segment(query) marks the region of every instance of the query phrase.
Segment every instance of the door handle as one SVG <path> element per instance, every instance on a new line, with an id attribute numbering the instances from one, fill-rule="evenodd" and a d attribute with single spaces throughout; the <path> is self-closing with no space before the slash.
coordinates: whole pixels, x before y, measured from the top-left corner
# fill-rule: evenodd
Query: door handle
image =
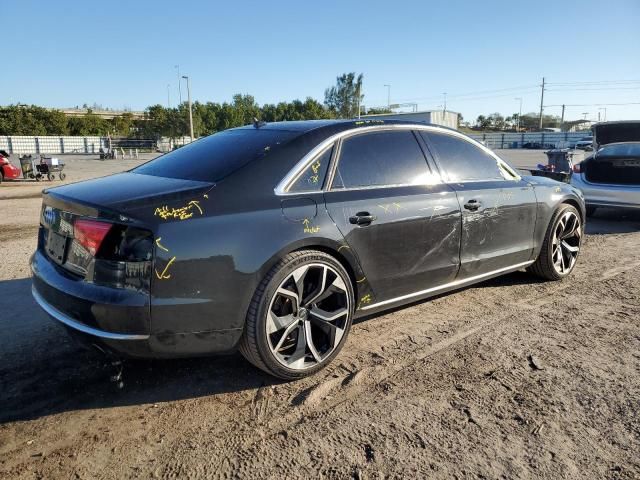
<path id="1" fill-rule="evenodd" d="M 370 224 L 377 219 L 372 215 L 368 212 L 358 212 L 353 216 L 349 217 L 349 223 L 360 226 L 366 226 Z"/>
<path id="2" fill-rule="evenodd" d="M 464 208 L 471 211 L 475 211 L 479 209 L 481 205 L 481 203 L 477 200 L 473 199 L 468 201 L 468 202 L 464 204 Z"/>

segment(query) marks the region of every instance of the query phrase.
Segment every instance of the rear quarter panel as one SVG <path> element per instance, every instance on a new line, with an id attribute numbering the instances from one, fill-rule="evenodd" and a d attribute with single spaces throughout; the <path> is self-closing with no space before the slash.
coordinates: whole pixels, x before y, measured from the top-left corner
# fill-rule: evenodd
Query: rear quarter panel
<path id="1" fill-rule="evenodd" d="M 532 260 L 538 257 L 543 243 L 546 232 L 554 214 L 562 204 L 566 203 L 575 206 L 578 210 L 582 219 L 583 227 L 586 217 L 584 198 L 582 192 L 578 189 L 569 184 L 542 177 L 528 176 L 524 178 L 532 184 L 536 195 L 537 205 L 537 213 L 536 224 L 534 232 L 534 250 L 532 256 Z"/>

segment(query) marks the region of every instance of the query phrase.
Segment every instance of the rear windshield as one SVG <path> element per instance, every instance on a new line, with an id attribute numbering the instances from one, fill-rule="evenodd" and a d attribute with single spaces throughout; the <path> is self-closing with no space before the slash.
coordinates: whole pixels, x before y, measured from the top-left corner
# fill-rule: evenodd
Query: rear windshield
<path id="1" fill-rule="evenodd" d="M 202 139 L 159 157 L 132 170 L 134 173 L 165 177 L 212 182 L 218 181 L 250 162 L 267 154 L 300 133 L 299 132 L 265 129 L 243 128 L 220 132 Z"/>
<path id="2" fill-rule="evenodd" d="M 597 153 L 597 157 L 640 157 L 640 143 L 627 143 L 623 144 L 614 144 L 605 146 L 600 149 Z"/>

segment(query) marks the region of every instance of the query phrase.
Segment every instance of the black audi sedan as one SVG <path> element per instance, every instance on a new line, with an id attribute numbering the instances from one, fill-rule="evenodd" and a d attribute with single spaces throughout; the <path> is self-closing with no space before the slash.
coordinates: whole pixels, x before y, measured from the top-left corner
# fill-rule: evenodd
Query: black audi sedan
<path id="1" fill-rule="evenodd" d="M 487 148 L 455 130 L 420 123 L 347 120 L 261 123 L 213 134 L 124 173 L 49 189 L 44 192 L 37 249 L 32 258 L 33 294 L 40 307 L 83 343 L 118 356 L 162 358 L 214 354 L 239 350 L 251 363 L 277 377 L 293 380 L 326 367 L 344 345 L 353 319 L 422 299 L 524 268 L 545 279 L 560 280 L 573 270 L 581 245 L 585 212 L 582 194 L 570 185 L 539 177 L 524 177 Z"/>

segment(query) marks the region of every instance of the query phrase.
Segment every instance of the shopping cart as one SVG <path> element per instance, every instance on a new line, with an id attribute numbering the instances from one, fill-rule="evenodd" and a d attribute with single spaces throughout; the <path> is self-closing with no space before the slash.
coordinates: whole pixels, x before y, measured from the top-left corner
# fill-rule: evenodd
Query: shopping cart
<path id="1" fill-rule="evenodd" d="M 20 157 L 20 161 L 23 177 L 26 179 L 34 179 L 39 182 L 45 176 L 50 181 L 54 180 L 56 173 L 61 181 L 65 179 L 66 175 L 63 171 L 65 165 L 56 158 L 54 157 L 46 157 L 41 154 L 39 161 L 35 160 L 32 155 L 25 155 Z"/>

